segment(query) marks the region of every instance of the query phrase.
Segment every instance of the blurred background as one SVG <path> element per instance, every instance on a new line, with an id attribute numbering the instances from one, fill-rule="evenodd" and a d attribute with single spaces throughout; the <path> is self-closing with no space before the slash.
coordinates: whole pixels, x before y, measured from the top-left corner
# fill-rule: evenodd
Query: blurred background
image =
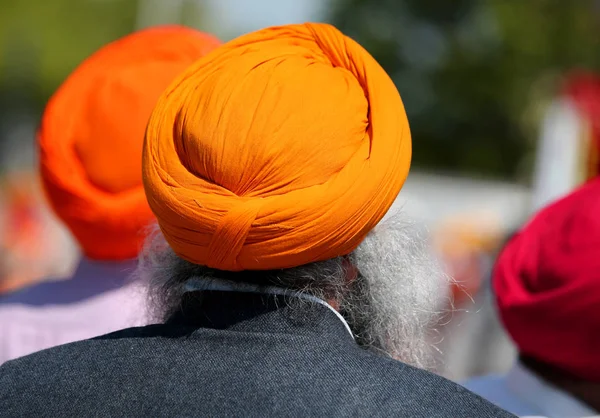
<path id="1" fill-rule="evenodd" d="M 453 379 L 508 369 L 515 352 L 498 325 L 491 300 L 489 281 L 490 270 L 499 247 L 521 226 L 536 209 L 597 174 L 600 95 L 600 85 L 594 73 L 600 69 L 600 0 L 527 0 L 171 0 L 2 0 L 0 7 L 0 293 L 49 277 L 66 277 L 74 267 L 78 252 L 67 233 L 58 225 L 45 206 L 36 175 L 35 133 L 45 102 L 72 69 L 102 45 L 139 28 L 162 23 L 181 23 L 217 34 L 223 41 L 265 26 L 308 21 L 331 22 L 368 49 L 395 80 L 409 115 L 414 144 L 414 167 L 398 201 L 405 211 L 428 228 L 434 247 L 448 271 L 459 283 L 452 291 L 454 298 L 452 309 L 435 337 L 440 352 L 442 373 Z"/>

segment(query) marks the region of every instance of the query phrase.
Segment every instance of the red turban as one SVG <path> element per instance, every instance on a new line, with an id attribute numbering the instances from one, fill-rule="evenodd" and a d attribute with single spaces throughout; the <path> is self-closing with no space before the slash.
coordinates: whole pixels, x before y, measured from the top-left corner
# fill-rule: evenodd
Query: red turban
<path id="1" fill-rule="evenodd" d="M 544 209 L 521 231 L 511 239 L 500 255 L 493 273 L 493 284 L 502 321 L 522 354 L 550 364 L 571 374 L 587 380 L 600 381 L 600 179 L 595 179 L 569 195 Z"/>
<path id="2" fill-rule="evenodd" d="M 52 97 L 45 110 L 39 134 L 40 165 L 43 184 L 52 208 L 73 233 L 87 256 L 96 259 L 115 260 L 136 257 L 143 237 L 142 229 L 154 219 L 147 204 L 141 179 L 141 159 L 144 133 L 149 116 L 161 93 L 177 75 L 192 63 L 219 44 L 216 38 L 188 28 L 176 26 L 166 26 L 142 30 L 105 46 L 83 62 L 66 80 Z"/>
<path id="3" fill-rule="evenodd" d="M 172 249 L 181 257 L 191 262 L 223 270 L 262 270 L 293 267 L 350 253 L 354 250 L 392 205 L 407 176 L 410 164 L 411 146 L 408 122 L 399 94 L 389 76 L 362 47 L 333 27 L 325 24 L 306 24 L 269 28 L 243 36 L 218 48 L 192 66 L 169 87 L 159 101 L 148 124 L 143 162 L 144 182 L 149 202 Z"/>

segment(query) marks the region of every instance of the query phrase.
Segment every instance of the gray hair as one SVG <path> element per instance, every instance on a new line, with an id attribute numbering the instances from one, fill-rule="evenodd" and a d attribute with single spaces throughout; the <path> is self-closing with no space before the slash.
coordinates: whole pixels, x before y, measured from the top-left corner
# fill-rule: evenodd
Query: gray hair
<path id="1" fill-rule="evenodd" d="M 440 299 L 447 294 L 444 285 L 444 275 L 431 253 L 427 241 L 413 223 L 404 222 L 396 215 L 377 226 L 357 249 L 349 255 L 288 269 L 263 271 L 225 272 L 193 264 L 178 257 L 168 246 L 158 230 L 151 234 L 140 257 L 140 262 L 136 275 L 146 284 L 149 301 L 150 317 L 160 321 L 166 320 L 180 309 L 186 290 L 185 284 L 191 277 L 202 280 L 231 280 L 243 283 L 276 286 L 311 295 L 326 301 L 335 301 L 342 316 L 346 319 L 358 343 L 363 347 L 381 352 L 418 367 L 429 368 L 433 365 L 428 334 L 440 316 L 438 311 Z M 357 270 L 356 279 L 348 281 L 349 269 Z"/>

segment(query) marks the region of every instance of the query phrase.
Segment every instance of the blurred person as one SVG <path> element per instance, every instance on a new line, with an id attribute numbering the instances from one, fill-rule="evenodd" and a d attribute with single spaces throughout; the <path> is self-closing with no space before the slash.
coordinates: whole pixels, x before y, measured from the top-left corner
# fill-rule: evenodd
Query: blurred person
<path id="1" fill-rule="evenodd" d="M 52 217 L 44 202 L 38 175 L 32 170 L 24 169 L 22 170 L 10 170 L 0 178 L 0 297 L 32 285 L 49 276 L 64 277 L 71 273 L 77 257 L 76 249 L 66 230 Z"/>
<path id="2" fill-rule="evenodd" d="M 397 215 L 378 225 L 394 201 L 408 174 L 411 156 L 410 130 L 401 99 L 390 77 L 362 47 L 330 25 L 309 23 L 264 29 L 230 41 L 190 67 L 164 92 L 150 119 L 146 133 L 143 163 L 145 191 L 161 230 L 149 243 L 137 275 L 148 277 L 148 295 L 162 324 L 124 330 L 94 339 L 61 346 L 6 363 L 0 369 L 0 395 L 4 416 L 66 415 L 133 416 L 317 416 L 501 417 L 510 415 L 454 383 L 423 369 L 430 363 L 426 335 L 434 319 L 441 279 L 427 249 Z"/>
<path id="3" fill-rule="evenodd" d="M 50 206 L 76 239 L 84 255 L 71 279 L 45 282 L 4 296 L 0 300 L 0 362 L 55 345 L 95 336 L 147 321 L 144 314 L 144 303 L 127 279 L 136 267 L 136 259 L 144 237 L 142 230 L 155 220 L 144 195 L 141 172 L 142 145 L 147 121 L 161 93 L 177 75 L 196 60 L 218 45 L 217 39 L 187 27 L 165 26 L 143 30 L 106 45 L 83 62 L 63 83 L 50 100 L 44 112 L 38 138 L 41 178 Z"/>
<path id="4" fill-rule="evenodd" d="M 543 120 L 537 148 L 534 170 L 532 204 L 535 212 L 552 202 L 566 195 L 583 183 L 597 176 L 600 171 L 600 77 L 592 73 L 577 71 L 566 76 L 561 93 L 550 105 Z"/>
<path id="5" fill-rule="evenodd" d="M 460 307 L 466 303 L 472 302 L 473 298 L 479 290 L 489 268 L 488 263 L 489 257 L 497 247 L 500 235 L 500 230 L 493 218 L 476 213 L 470 213 L 445 220 L 435 234 L 435 247 L 441 255 L 449 275 L 455 280 L 451 289 L 453 306 Z"/>
<path id="6" fill-rule="evenodd" d="M 466 382 L 465 386 L 513 413 L 524 416 L 565 417 L 587 417 L 600 416 L 600 316 L 597 311 L 600 304 L 600 248 L 596 247 L 600 240 L 600 178 L 591 181 L 574 192 L 541 210 L 523 229 L 512 237 L 499 256 L 493 272 L 493 287 L 499 314 L 505 328 L 515 343 L 519 352 L 518 361 L 506 375 L 475 378 Z"/>
<path id="7" fill-rule="evenodd" d="M 452 287 L 453 295 L 450 306 L 439 330 L 440 340 L 439 348 L 443 355 L 443 375 L 457 381 L 472 375 L 475 370 L 485 374 L 488 370 L 504 370 L 501 366 L 511 363 L 514 354 L 511 343 L 507 340 L 502 329 L 493 315 L 493 308 L 489 302 L 489 277 L 493 261 L 502 241 L 502 232 L 497 221 L 489 214 L 472 212 L 465 215 L 448 219 L 436 233 L 436 248 L 441 251 L 447 273 L 455 280 Z"/>

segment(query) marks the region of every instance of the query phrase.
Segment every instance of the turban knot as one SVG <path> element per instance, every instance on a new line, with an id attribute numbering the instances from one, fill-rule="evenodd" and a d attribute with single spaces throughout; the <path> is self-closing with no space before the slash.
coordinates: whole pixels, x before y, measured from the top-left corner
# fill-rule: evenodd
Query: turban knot
<path id="1" fill-rule="evenodd" d="M 331 26 L 323 24 L 305 24 L 269 28 L 243 36 L 216 49 L 186 70 L 164 93 L 151 116 L 146 133 L 143 161 L 144 182 L 149 203 L 169 244 L 178 255 L 193 263 L 230 271 L 288 268 L 347 254 L 353 251 L 391 206 L 406 179 L 410 165 L 411 145 L 408 121 L 399 95 L 392 81 L 374 59 L 358 44 Z"/>
<path id="2" fill-rule="evenodd" d="M 83 62 L 63 83 L 50 100 L 44 112 L 38 137 L 42 181 L 49 201 L 56 214 L 63 220 L 76 238 L 87 256 L 96 259 L 115 260 L 136 257 L 143 237 L 142 229 L 154 219 L 144 194 L 141 172 L 141 161 L 144 133 L 149 116 L 161 93 L 179 73 L 218 44 L 216 38 L 188 28 L 176 26 L 165 26 L 143 30 L 106 45 Z"/>
<path id="3" fill-rule="evenodd" d="M 598 357 L 600 346 L 600 256 L 600 179 L 595 179 L 568 196 L 552 204 L 541 211 L 518 233 L 512 238 L 500 254 L 493 271 L 493 284 L 500 316 L 506 328 L 522 354 L 546 363 L 571 374 L 587 380 L 600 381 L 600 364 Z"/>

